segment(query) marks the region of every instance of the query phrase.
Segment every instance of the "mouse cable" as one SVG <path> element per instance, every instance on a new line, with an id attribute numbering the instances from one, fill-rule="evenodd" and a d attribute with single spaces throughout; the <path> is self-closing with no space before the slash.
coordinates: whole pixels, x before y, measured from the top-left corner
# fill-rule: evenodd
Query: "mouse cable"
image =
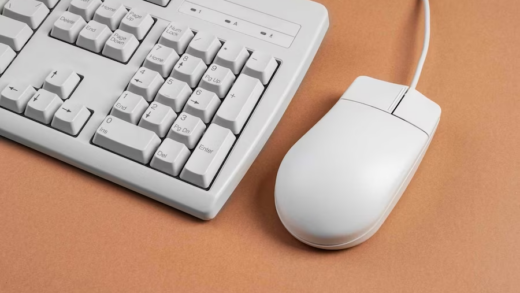
<path id="1" fill-rule="evenodd" d="M 415 89 L 417 85 L 422 72 L 423 67 L 426 59 L 429 47 L 430 35 L 430 11 L 429 0 L 423 0 L 424 4 L 425 21 L 424 30 L 425 30 L 424 35 L 424 40 L 422 52 L 416 70 L 414 77 L 410 86 L 410 90 Z"/>

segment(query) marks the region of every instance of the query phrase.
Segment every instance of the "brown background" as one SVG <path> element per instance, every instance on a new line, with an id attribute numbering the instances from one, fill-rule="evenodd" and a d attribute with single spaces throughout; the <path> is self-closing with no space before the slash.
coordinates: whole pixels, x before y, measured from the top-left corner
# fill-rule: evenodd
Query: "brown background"
<path id="1" fill-rule="evenodd" d="M 409 83 L 420 52 L 422 40 L 422 7 L 418 0 L 320 0 L 330 10 L 331 28 L 301 87 L 273 135 L 219 216 L 213 221 L 203 222 L 12 142 L 0 138 L 0 292 L 366 292 L 520 292 L 520 5 L 518 0 L 433 0 L 431 49 L 418 89 L 443 107 L 443 115 L 438 131 L 422 164 L 402 199 L 379 232 L 365 244 L 346 251 L 326 252 L 310 249 L 291 237 L 284 229 L 275 212 L 273 193 L 277 168 L 288 149 L 329 110 L 356 76 L 365 75 L 397 83 Z"/>

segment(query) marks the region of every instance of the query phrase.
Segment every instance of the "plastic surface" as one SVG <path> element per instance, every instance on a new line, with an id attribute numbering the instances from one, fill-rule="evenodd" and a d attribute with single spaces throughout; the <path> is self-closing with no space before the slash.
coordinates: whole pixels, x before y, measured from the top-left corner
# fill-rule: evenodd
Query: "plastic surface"
<path id="1" fill-rule="evenodd" d="M 369 238 L 377 231 L 397 202 L 411 179 L 424 154 L 431 139 L 423 130 L 389 113 L 362 103 L 372 101 L 370 94 L 374 90 L 367 88 L 366 95 L 358 87 L 356 101 L 340 99 L 334 107 L 306 134 L 294 145 L 285 157 L 278 172 L 275 191 L 277 211 L 285 227 L 297 238 L 303 242 L 316 247 L 326 249 L 338 249 L 347 248 L 361 243 Z M 372 80 L 371 86 L 386 85 L 388 83 Z M 438 111 L 437 121 L 441 117 Z"/>

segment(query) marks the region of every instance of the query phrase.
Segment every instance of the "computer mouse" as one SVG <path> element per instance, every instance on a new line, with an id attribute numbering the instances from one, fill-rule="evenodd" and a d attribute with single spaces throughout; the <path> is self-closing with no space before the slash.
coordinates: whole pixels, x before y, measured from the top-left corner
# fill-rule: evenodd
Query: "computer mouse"
<path id="1" fill-rule="evenodd" d="M 296 143 L 285 156 L 278 171 L 275 188 L 275 201 L 277 212 L 283 224 L 292 235 L 302 242 L 318 248 L 332 250 L 348 248 L 359 244 L 370 238 L 381 226 L 400 198 L 418 167 L 432 139 L 440 119 L 441 111 L 439 106 L 414 89 L 410 89 L 406 86 L 391 83 L 367 77 L 359 77 L 325 116 Z"/>

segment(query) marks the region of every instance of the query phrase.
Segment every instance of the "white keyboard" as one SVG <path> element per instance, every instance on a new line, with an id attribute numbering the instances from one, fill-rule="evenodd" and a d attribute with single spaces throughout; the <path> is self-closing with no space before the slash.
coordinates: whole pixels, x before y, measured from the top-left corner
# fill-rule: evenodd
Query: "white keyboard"
<path id="1" fill-rule="evenodd" d="M 211 219 L 219 212 L 254 160 L 277 124 L 302 80 L 328 28 L 328 13 L 322 5 L 306 0 L 51 0 L 0 0 L 0 135 L 25 145 L 202 219 Z"/>

